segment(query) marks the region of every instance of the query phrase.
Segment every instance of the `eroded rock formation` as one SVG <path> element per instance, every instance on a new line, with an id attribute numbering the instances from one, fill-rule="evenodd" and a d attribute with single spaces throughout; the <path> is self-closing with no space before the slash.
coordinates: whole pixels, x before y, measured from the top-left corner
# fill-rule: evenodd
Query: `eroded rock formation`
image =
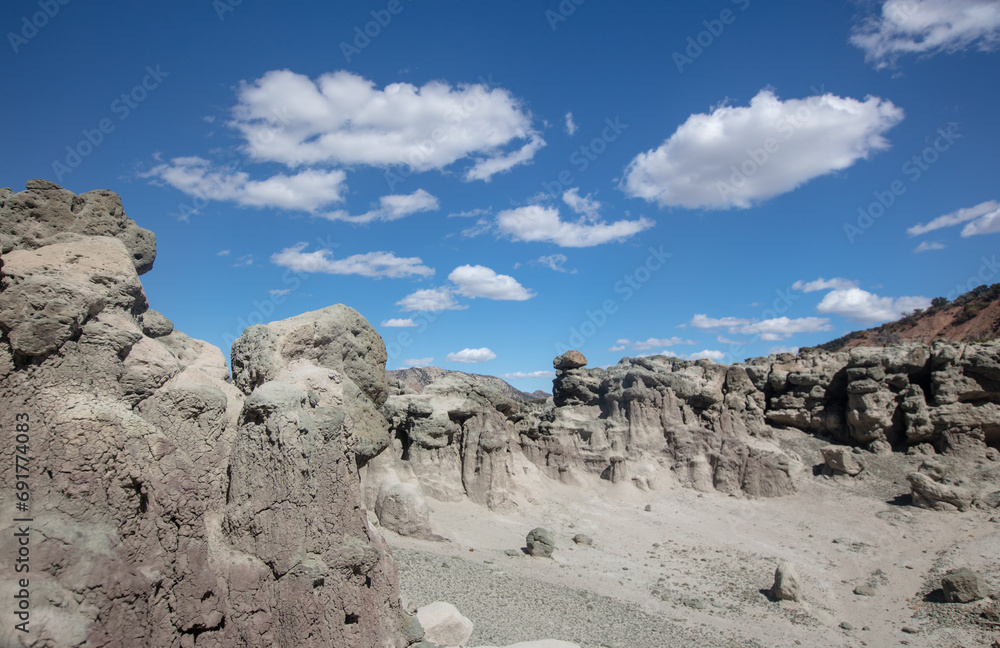
<path id="1" fill-rule="evenodd" d="M 238 343 L 237 384 L 229 382 L 225 358 L 217 348 L 179 333 L 165 317 L 150 310 L 138 274 L 152 268 L 156 238 L 124 215 L 117 195 L 102 191 L 77 196 L 45 181 L 32 181 L 25 192 L 0 191 L 0 241 L 3 251 L 0 290 L 0 419 L 5 435 L 27 420 L 28 509 L 16 511 L 14 497 L 2 499 L 3 526 L 15 518 L 29 518 L 30 573 L 15 573 L 12 561 L 0 563 L 0 593 L 10 602 L 20 577 L 30 579 L 30 621 L 25 634 L 6 624 L 0 631 L 0 646 L 119 646 L 123 647 L 300 646 L 401 647 L 407 645 L 394 564 L 380 536 L 369 527 L 361 501 L 358 467 L 388 443 L 388 427 L 379 409 L 386 397 L 385 348 L 376 332 L 353 310 L 340 305 L 267 326 L 251 327 Z M 3 444 L 3 482 L 14 485 L 15 443 Z M 6 557 L 19 554 L 15 528 L 0 529 L 0 549 Z"/>

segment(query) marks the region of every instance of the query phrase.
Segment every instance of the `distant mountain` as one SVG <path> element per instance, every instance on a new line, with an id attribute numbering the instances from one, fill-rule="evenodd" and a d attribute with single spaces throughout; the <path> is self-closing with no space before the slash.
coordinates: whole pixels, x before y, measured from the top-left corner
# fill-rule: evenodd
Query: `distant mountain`
<path id="1" fill-rule="evenodd" d="M 448 370 L 435 367 L 415 367 L 405 369 L 391 370 L 387 371 L 390 378 L 401 381 L 416 391 L 421 392 L 425 386 L 446 375 L 456 373 L 462 374 L 469 377 L 478 383 L 496 388 L 502 393 L 513 400 L 520 401 L 538 400 L 547 398 L 551 395 L 541 390 L 529 393 L 517 389 L 499 377 Z"/>
<path id="2" fill-rule="evenodd" d="M 840 338 L 818 346 L 818 348 L 829 351 L 845 350 L 859 346 L 885 346 L 902 342 L 916 342 L 927 343 L 940 338 L 956 341 L 981 341 L 1000 337 L 1000 283 L 989 286 L 983 285 L 950 301 L 942 297 L 935 298 L 928 309 L 915 311 L 898 320 L 871 329 L 853 332 Z"/>

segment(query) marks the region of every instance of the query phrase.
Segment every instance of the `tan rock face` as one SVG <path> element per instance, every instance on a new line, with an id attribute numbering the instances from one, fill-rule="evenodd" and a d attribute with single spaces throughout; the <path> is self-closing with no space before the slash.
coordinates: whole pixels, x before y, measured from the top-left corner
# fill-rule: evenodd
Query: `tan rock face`
<path id="1" fill-rule="evenodd" d="M 18 414 L 27 415 L 30 425 L 32 641 L 41 646 L 106 645 L 137 647 L 338 645 L 380 648 L 405 646 L 395 567 L 381 539 L 368 526 L 360 495 L 358 462 L 388 443 L 386 423 L 376 406 L 385 400 L 384 348 L 375 331 L 358 314 L 343 307 L 293 322 L 258 328 L 258 338 L 279 342 L 274 347 L 242 345 L 255 351 L 242 358 L 243 393 L 229 382 L 225 359 L 218 349 L 173 330 L 167 320 L 153 316 L 145 323 L 146 298 L 137 274 L 153 264 L 152 235 L 125 218 L 116 195 L 102 191 L 77 197 L 48 183 L 34 182 L 25 193 L 0 195 L 0 236 L 4 253 L 0 294 L 0 426 L 14 431 Z M 14 447 L 3 449 L 1 480 L 13 484 Z M 12 528 L 0 528 L 0 550 L 17 554 Z M 0 563 L 0 583 L 16 582 L 11 562 Z M 4 499 L 2 525 L 10 525 L 15 501 Z"/>

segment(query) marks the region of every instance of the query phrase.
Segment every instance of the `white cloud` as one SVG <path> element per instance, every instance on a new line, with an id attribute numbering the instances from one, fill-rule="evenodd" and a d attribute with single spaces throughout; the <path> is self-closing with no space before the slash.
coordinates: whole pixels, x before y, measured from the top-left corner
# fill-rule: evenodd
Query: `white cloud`
<path id="1" fill-rule="evenodd" d="M 561 199 L 576 213 L 585 216 L 590 223 L 599 219 L 599 212 L 601 207 L 601 203 L 592 199 L 589 194 L 585 197 L 579 196 L 579 188 L 575 188 L 565 191 Z"/>
<path id="2" fill-rule="evenodd" d="M 488 180 L 492 175 L 528 161 L 544 144 L 532 124 L 532 120 L 519 101 L 503 88 L 490 88 L 486 83 L 454 86 L 436 80 L 419 87 L 406 83 L 393 83 L 379 90 L 372 81 L 346 71 L 327 73 L 314 80 L 288 70 L 274 70 L 251 82 L 242 85 L 231 125 L 244 134 L 246 152 L 256 160 L 280 162 L 292 167 L 320 164 L 388 166 L 402 164 L 416 171 L 440 170 L 462 159 L 475 160 L 464 178 Z"/>
<path id="3" fill-rule="evenodd" d="M 461 351 L 447 354 L 446 359 L 451 362 L 470 363 L 479 363 L 488 361 L 497 357 L 495 353 L 488 348 L 483 347 L 478 349 L 466 348 Z"/>
<path id="4" fill-rule="evenodd" d="M 834 329 L 827 318 L 808 317 L 791 319 L 787 317 L 779 317 L 756 322 L 734 329 L 730 329 L 730 333 L 737 333 L 747 335 L 758 335 L 763 341 L 774 341 L 786 339 L 796 334 L 828 331 Z"/>
<path id="5" fill-rule="evenodd" d="M 962 230 L 961 235 L 963 237 L 996 233 L 1000 233 L 1000 209 L 967 224 Z"/>
<path id="6" fill-rule="evenodd" d="M 532 135 L 528 142 L 518 150 L 505 154 L 497 155 L 477 161 L 475 165 L 467 171 L 463 178 L 467 181 L 478 180 L 490 181 L 493 175 L 506 172 L 517 166 L 531 161 L 537 151 L 545 146 L 546 142 L 539 135 Z"/>
<path id="7" fill-rule="evenodd" d="M 473 226 L 466 228 L 461 231 L 461 236 L 468 238 L 473 238 L 491 231 L 493 230 L 494 226 L 493 221 L 483 218 L 479 218 Z"/>
<path id="8" fill-rule="evenodd" d="M 792 286 L 793 289 L 808 293 L 822 290 L 851 288 L 857 285 L 854 281 L 838 277 L 828 280 L 821 278 L 810 282 L 796 281 Z"/>
<path id="9" fill-rule="evenodd" d="M 907 229 L 907 234 L 912 237 L 936 230 L 972 221 L 963 231 L 963 236 L 969 236 L 964 232 L 981 220 L 987 222 L 1000 216 L 1000 202 L 990 200 L 971 207 L 960 209 L 938 217 L 926 224 L 918 224 Z"/>
<path id="10" fill-rule="evenodd" d="M 489 214 L 489 209 L 476 208 L 475 209 L 467 210 L 466 211 L 449 213 L 447 217 L 450 218 L 470 218 Z"/>
<path id="11" fill-rule="evenodd" d="M 555 375 L 554 371 L 548 370 L 539 370 L 541 371 L 527 372 L 518 372 L 508 373 L 501 375 L 501 378 L 505 380 L 517 380 L 536 379 L 553 378 Z"/>
<path id="12" fill-rule="evenodd" d="M 433 365 L 434 357 L 425 357 L 427 358 L 412 359 L 408 359 L 403 361 L 402 368 L 419 367 L 427 367 Z"/>
<path id="13" fill-rule="evenodd" d="M 853 29 L 850 42 L 865 51 L 867 60 L 878 69 L 893 66 L 899 56 L 906 54 L 930 55 L 941 52 L 951 53 L 976 48 L 982 51 L 994 50 L 1000 42 L 1000 4 L 993 0 L 888 0 L 883 3 L 880 16 L 870 18 Z"/>
<path id="14" fill-rule="evenodd" d="M 770 89 L 760 91 L 746 107 L 719 106 L 709 114 L 693 114 L 658 148 L 640 154 L 628 165 L 620 187 L 630 196 L 643 198 L 660 205 L 715 209 L 746 208 L 792 190 L 812 179 L 847 168 L 876 151 L 886 149 L 889 145 L 883 134 L 903 119 L 903 111 L 887 100 L 870 96 L 864 101 L 827 94 L 783 101 L 779 100 Z"/>
<path id="15" fill-rule="evenodd" d="M 641 341 L 634 341 L 627 339 L 618 339 L 615 344 L 609 351 L 620 351 L 626 348 L 630 348 L 637 351 L 646 351 L 652 349 L 672 346 L 677 345 L 692 345 L 697 343 L 691 340 L 685 340 L 677 336 L 669 338 L 651 338 Z"/>
<path id="16" fill-rule="evenodd" d="M 271 260 L 275 264 L 299 272 L 337 274 L 347 275 L 354 274 L 369 277 L 380 277 L 398 278 L 410 276 L 430 276 L 434 274 L 434 270 L 422 264 L 421 258 L 415 257 L 400 258 L 389 252 L 380 251 L 354 255 L 341 259 L 334 259 L 331 251 L 323 249 L 312 252 L 303 252 L 307 244 L 301 242 L 272 255 Z"/>
<path id="17" fill-rule="evenodd" d="M 572 112 L 568 112 L 565 116 L 565 127 L 567 134 L 571 136 L 575 134 L 578 130 L 578 126 L 575 122 L 574 117 Z"/>
<path id="18" fill-rule="evenodd" d="M 144 178 L 153 178 L 169 185 L 190 196 L 215 201 L 230 201 L 243 206 L 262 208 L 275 208 L 312 212 L 324 206 L 342 201 L 346 176 L 343 170 L 305 170 L 290 176 L 281 174 L 262 180 L 251 180 L 247 173 L 215 168 L 209 161 L 199 157 L 178 157 L 139 175 Z"/>
<path id="19" fill-rule="evenodd" d="M 550 255 L 544 255 L 538 258 L 537 262 L 544 265 L 557 272 L 574 274 L 578 271 L 575 269 L 571 270 L 567 270 L 564 266 L 568 259 L 564 254 L 557 253 Z"/>
<path id="20" fill-rule="evenodd" d="M 236 259 L 236 261 L 233 265 L 233 267 L 240 267 L 253 265 L 254 259 L 252 254 L 248 254 L 240 257 Z"/>
<path id="21" fill-rule="evenodd" d="M 737 334 L 757 336 L 762 340 L 771 341 L 786 339 L 794 334 L 827 331 L 833 328 L 829 323 L 829 319 L 812 317 L 796 318 L 781 317 L 757 321 L 734 317 L 710 318 L 702 314 L 696 314 L 691 322 L 691 326 L 701 329 L 709 329 L 726 328 L 730 334 Z M 723 343 L 740 343 L 719 337 L 719 341 Z"/>
<path id="22" fill-rule="evenodd" d="M 320 215 L 329 220 L 357 223 L 367 223 L 375 221 L 394 221 L 415 213 L 438 210 L 439 202 L 436 197 L 421 188 L 411 194 L 381 196 L 379 200 L 380 206 L 361 215 L 353 216 L 342 210 Z"/>
<path id="23" fill-rule="evenodd" d="M 799 353 L 800 347 L 784 346 L 780 345 L 772 347 L 768 350 L 768 354 L 790 353 L 795 354 Z"/>
<path id="24" fill-rule="evenodd" d="M 915 253 L 919 253 L 927 251 L 946 249 L 945 245 L 938 242 L 929 242 L 925 241 L 918 245 L 914 250 Z"/>
<path id="25" fill-rule="evenodd" d="M 473 298 L 480 297 L 496 300 L 508 300 L 521 301 L 533 298 L 536 294 L 525 288 L 511 276 L 498 274 L 493 270 L 487 267 L 479 265 L 464 265 L 456 268 L 449 274 L 448 279 L 458 287 L 454 291 L 460 295 Z"/>
<path id="26" fill-rule="evenodd" d="M 224 249 L 216 253 L 217 256 L 226 256 L 230 255 L 231 251 L 228 249 Z"/>
<path id="27" fill-rule="evenodd" d="M 291 289 L 272 289 L 267 292 L 272 296 L 278 297 L 285 296 L 291 293 Z"/>
<path id="28" fill-rule="evenodd" d="M 392 328 L 403 328 L 416 327 L 417 325 L 412 318 L 393 318 L 382 322 L 380 326 Z"/>
<path id="29" fill-rule="evenodd" d="M 715 362 L 721 362 L 725 357 L 725 353 L 718 350 L 710 350 L 706 349 L 701 351 L 686 355 L 679 355 L 669 351 L 663 351 L 660 355 L 679 358 L 684 360 L 695 361 L 702 359 L 709 359 Z"/>
<path id="30" fill-rule="evenodd" d="M 719 319 L 711 318 L 703 314 L 696 314 L 691 320 L 690 325 L 696 328 L 703 329 L 708 329 L 728 327 L 736 327 L 750 324 L 752 320 L 732 317 L 726 317 Z"/>
<path id="31" fill-rule="evenodd" d="M 826 295 L 817 307 L 817 312 L 836 314 L 861 322 L 871 323 L 896 320 L 903 314 L 908 313 L 918 308 L 927 308 L 930 304 L 930 299 L 923 297 L 902 297 L 898 298 L 882 297 L 856 287 L 834 290 Z"/>
<path id="32" fill-rule="evenodd" d="M 432 312 L 444 310 L 460 310 L 468 307 L 461 305 L 454 300 L 452 289 L 445 287 L 419 290 L 405 297 L 396 303 L 403 311 Z"/>
<path id="33" fill-rule="evenodd" d="M 643 217 L 633 221 L 622 220 L 611 223 L 597 222 L 588 222 L 584 216 L 576 222 L 561 221 L 558 208 L 530 205 L 524 207 L 501 211 L 497 216 L 497 224 L 500 231 L 517 240 L 529 242 L 551 242 L 563 247 L 589 247 L 613 241 L 623 240 L 653 226 L 654 222 Z"/>

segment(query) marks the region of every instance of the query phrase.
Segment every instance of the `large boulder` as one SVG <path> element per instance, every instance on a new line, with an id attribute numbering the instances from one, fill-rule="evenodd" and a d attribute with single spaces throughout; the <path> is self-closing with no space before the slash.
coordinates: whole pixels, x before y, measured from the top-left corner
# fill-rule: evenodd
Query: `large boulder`
<path id="1" fill-rule="evenodd" d="M 942 588 L 945 601 L 951 603 L 968 603 L 982 599 L 987 596 L 986 588 L 982 578 L 978 573 L 967 568 L 962 568 L 948 572 L 942 579 Z"/>
<path id="2" fill-rule="evenodd" d="M 473 633 L 474 627 L 472 622 L 466 617 L 462 615 L 454 605 L 440 600 L 418 608 L 416 616 L 423 628 L 425 640 L 443 646 L 461 646 L 466 644 Z"/>
<path id="3" fill-rule="evenodd" d="M 801 601 L 802 596 L 800 579 L 794 564 L 790 562 L 784 561 L 777 566 L 775 573 L 774 580 L 771 590 L 772 597 L 776 600 Z"/>
<path id="4" fill-rule="evenodd" d="M 237 387 L 247 395 L 268 381 L 280 378 L 286 382 L 300 384 L 321 396 L 327 394 L 349 420 L 347 442 L 361 464 L 385 449 L 390 441 L 387 422 L 379 410 L 388 397 L 388 383 L 385 371 L 386 351 L 381 337 L 357 311 L 339 304 L 265 325 L 250 326 L 232 345 L 233 380 Z"/>
<path id="5" fill-rule="evenodd" d="M 550 558 L 556 547 L 555 539 L 551 532 L 542 527 L 537 527 L 529 532 L 526 537 L 526 548 L 530 556 Z"/>
<path id="6" fill-rule="evenodd" d="M 379 493 L 375 506 L 375 512 L 381 525 L 403 536 L 427 537 L 431 536 L 429 516 L 429 509 L 419 486 L 410 483 L 401 482 L 384 486 Z"/>

